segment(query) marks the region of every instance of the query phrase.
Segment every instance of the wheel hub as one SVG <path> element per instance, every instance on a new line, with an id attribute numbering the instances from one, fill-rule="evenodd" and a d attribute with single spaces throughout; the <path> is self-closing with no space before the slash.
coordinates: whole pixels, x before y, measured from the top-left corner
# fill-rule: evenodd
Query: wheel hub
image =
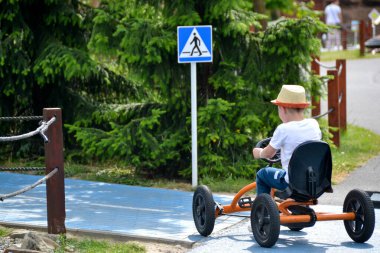
<path id="1" fill-rule="evenodd" d="M 260 227 L 262 227 L 264 223 L 264 220 L 261 216 L 258 220 L 258 223 Z"/>
<path id="2" fill-rule="evenodd" d="M 201 214 L 201 209 L 199 205 L 196 209 L 196 212 L 199 217 Z"/>

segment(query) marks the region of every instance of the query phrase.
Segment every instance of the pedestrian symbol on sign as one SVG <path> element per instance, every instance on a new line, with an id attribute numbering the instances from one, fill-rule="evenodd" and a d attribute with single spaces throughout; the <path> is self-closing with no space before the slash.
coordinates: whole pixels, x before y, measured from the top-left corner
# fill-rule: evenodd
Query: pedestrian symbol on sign
<path id="1" fill-rule="evenodd" d="M 192 50 L 191 55 L 192 57 L 195 50 L 196 48 L 198 51 L 200 57 L 202 55 L 202 53 L 198 45 L 198 41 L 200 45 L 201 44 L 200 40 L 196 35 L 196 33 L 193 33 L 194 37 L 190 44 L 194 43 L 194 48 Z"/>

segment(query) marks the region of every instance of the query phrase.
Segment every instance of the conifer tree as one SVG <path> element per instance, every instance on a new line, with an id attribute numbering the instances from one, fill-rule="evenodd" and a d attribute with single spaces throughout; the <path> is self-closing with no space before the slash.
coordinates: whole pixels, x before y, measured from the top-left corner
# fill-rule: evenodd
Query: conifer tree
<path id="1" fill-rule="evenodd" d="M 87 45 L 91 34 L 93 22 L 93 8 L 79 1 L 43 0 L 36 1 L 24 0 L 17 0 L 11 1 L 5 0 L 0 2 L 0 116 L 42 115 L 42 109 L 46 107 L 62 107 L 65 123 L 72 123 L 77 119 L 86 118 L 97 106 L 99 102 L 112 100 L 120 98 L 126 101 L 125 97 L 136 95 L 132 83 L 123 76 L 116 73 L 92 57 Z M 1 133 L 22 132 L 26 124 L 16 125 L 2 124 Z M 14 149 L 21 149 L 17 144 Z"/>

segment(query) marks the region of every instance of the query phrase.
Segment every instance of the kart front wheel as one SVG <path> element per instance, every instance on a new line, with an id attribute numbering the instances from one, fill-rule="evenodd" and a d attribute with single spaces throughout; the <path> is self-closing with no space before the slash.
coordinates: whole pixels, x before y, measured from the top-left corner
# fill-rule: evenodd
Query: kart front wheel
<path id="1" fill-rule="evenodd" d="M 211 192 L 207 186 L 202 185 L 198 186 L 193 196 L 193 201 L 192 205 L 193 213 L 193 219 L 196 227 L 199 233 L 204 236 L 207 236 L 211 234 L 214 228 L 215 222 L 215 203 Z"/>
<path id="2" fill-rule="evenodd" d="M 356 220 L 345 220 L 344 223 L 345 228 L 348 234 L 355 242 L 362 243 L 368 240 L 372 235 L 374 230 L 375 222 L 375 216 L 374 207 L 372 202 L 368 194 L 362 190 L 354 189 L 348 193 L 345 199 L 343 207 L 343 212 L 354 212 L 356 216 Z"/>
<path id="3" fill-rule="evenodd" d="M 279 212 L 276 204 L 270 195 L 266 194 L 261 194 L 257 196 L 252 205 L 251 214 L 251 225 L 253 234 L 255 239 L 260 246 L 269 248 L 273 246 L 277 241 L 279 236 L 280 228 L 280 223 Z"/>

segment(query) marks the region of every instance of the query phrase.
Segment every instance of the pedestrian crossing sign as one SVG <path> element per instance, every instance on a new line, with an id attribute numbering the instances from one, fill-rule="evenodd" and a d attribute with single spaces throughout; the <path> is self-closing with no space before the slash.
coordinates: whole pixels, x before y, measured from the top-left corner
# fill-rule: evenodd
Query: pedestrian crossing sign
<path id="1" fill-rule="evenodd" d="M 372 9 L 368 15 L 369 19 L 370 18 L 372 22 L 372 24 L 378 25 L 380 22 L 380 15 L 379 11 L 376 10 L 378 9 L 373 8 L 375 9 Z"/>
<path id="2" fill-rule="evenodd" d="M 212 62 L 212 26 L 178 26 L 177 29 L 177 35 L 178 57 L 178 63 L 204 62 Z"/>

